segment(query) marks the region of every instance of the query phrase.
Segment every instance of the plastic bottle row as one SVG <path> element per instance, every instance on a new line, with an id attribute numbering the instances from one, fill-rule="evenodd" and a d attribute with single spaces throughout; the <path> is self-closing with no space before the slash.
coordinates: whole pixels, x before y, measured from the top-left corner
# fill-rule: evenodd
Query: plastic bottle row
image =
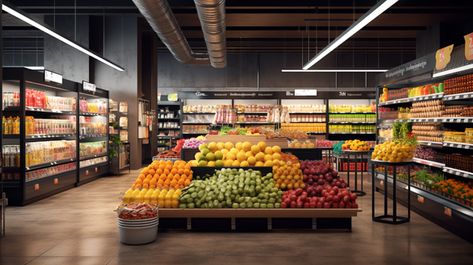
<path id="1" fill-rule="evenodd" d="M 35 142 L 26 143 L 26 167 L 29 167 L 40 164 L 53 162 L 67 159 L 71 159 L 75 158 L 76 154 L 76 140 L 61 140 L 59 141 Z"/>
<path id="2" fill-rule="evenodd" d="M 41 119 L 35 118 L 31 116 L 25 116 L 25 125 L 26 135 L 30 136 L 33 135 L 47 135 L 70 134 L 75 134 L 76 128 L 76 124 L 74 118 L 68 119 Z M 17 115 L 16 117 L 3 117 L 2 122 L 3 134 L 20 134 L 20 119 Z"/>

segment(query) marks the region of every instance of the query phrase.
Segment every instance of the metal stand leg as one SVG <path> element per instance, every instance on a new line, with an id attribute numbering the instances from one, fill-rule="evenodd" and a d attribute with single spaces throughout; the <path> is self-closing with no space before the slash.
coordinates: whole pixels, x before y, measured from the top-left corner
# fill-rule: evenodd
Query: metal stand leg
<path id="1" fill-rule="evenodd" d="M 384 180 L 384 215 L 378 216 L 374 216 L 374 207 L 373 210 L 373 221 L 390 224 L 400 224 L 404 223 L 409 222 L 410 218 L 410 201 L 408 202 L 408 217 L 402 217 L 397 215 L 397 179 L 396 181 L 397 175 L 397 166 L 392 164 L 393 170 L 392 181 L 393 186 L 392 197 L 393 202 L 392 211 L 392 215 L 388 214 L 388 200 L 387 202 L 388 194 L 388 175 L 387 169 L 388 165 L 385 165 L 384 172 L 385 173 Z M 410 192 L 410 180 L 408 180 L 408 192 Z M 374 202 L 374 193 L 372 201 Z M 408 194 L 409 200 L 410 200 L 410 196 Z M 374 184 L 373 189 L 374 191 Z"/>
<path id="2" fill-rule="evenodd" d="M 386 165 L 384 168 L 384 215 L 386 216 L 387 214 L 388 200 L 387 201 L 388 195 L 388 168 Z"/>
<path id="3" fill-rule="evenodd" d="M 374 220 L 375 216 L 375 172 L 374 167 L 373 165 L 371 170 L 372 180 L 372 212 L 372 220 Z"/>
<path id="4" fill-rule="evenodd" d="M 347 186 L 350 187 L 350 155 L 348 154 L 346 158 L 347 168 Z"/>
<path id="5" fill-rule="evenodd" d="M 358 169 L 357 165 L 358 161 L 358 156 L 356 153 L 354 156 L 354 167 L 355 165 L 354 170 L 355 168 L 354 174 L 355 174 L 354 178 L 355 184 L 354 182 L 355 191 L 358 191 L 358 186 L 357 182 L 358 178 Z"/>
<path id="6" fill-rule="evenodd" d="M 397 168 L 396 166 L 393 166 L 393 193 L 392 197 L 393 205 L 393 222 L 396 222 L 397 220 L 397 199 L 396 192 L 397 188 L 396 188 Z"/>
<path id="7" fill-rule="evenodd" d="M 411 206 L 411 178 L 410 171 L 410 167 L 408 164 L 407 168 L 408 180 L 408 203 L 407 208 L 408 212 L 408 216 L 407 220 L 410 221 L 411 214 L 410 210 Z"/>

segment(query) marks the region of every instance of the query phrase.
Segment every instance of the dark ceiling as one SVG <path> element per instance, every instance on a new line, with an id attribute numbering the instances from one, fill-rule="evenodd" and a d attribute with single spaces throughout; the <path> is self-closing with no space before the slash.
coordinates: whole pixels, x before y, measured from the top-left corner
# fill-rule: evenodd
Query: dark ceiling
<path id="1" fill-rule="evenodd" d="M 329 38 L 333 39 L 350 26 L 353 22 L 378 1 L 330 0 L 313 1 L 295 0 L 278 1 L 272 0 L 226 0 L 226 8 L 227 44 L 229 52 L 236 51 L 272 51 L 298 52 L 310 50 L 311 54 L 325 46 Z M 426 30 L 429 26 L 446 21 L 460 20 L 467 19 L 473 12 L 473 0 L 462 0 L 421 0 L 415 1 L 401 0 L 357 34 L 348 42 L 338 49 L 341 51 L 363 50 L 365 52 L 394 52 L 415 53 L 416 47 L 416 36 L 419 31 Z M 138 14 L 131 0 L 76 0 L 78 6 L 74 7 L 74 0 L 14 0 L 10 2 L 26 12 L 32 14 L 80 14 L 111 15 Z M 197 51 L 203 51 L 205 47 L 193 0 L 168 0 L 192 48 Z M 6 22 L 6 26 L 15 26 Z M 163 45 L 159 49 L 165 49 Z"/>

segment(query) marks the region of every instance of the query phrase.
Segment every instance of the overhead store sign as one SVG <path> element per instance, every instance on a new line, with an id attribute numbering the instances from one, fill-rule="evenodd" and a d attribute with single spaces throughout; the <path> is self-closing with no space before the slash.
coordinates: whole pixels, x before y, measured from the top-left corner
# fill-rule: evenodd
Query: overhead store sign
<path id="1" fill-rule="evenodd" d="M 465 58 L 468 62 L 469 61 L 473 60 L 473 33 L 471 33 L 464 36 L 465 41 L 465 45 L 464 49 L 465 53 Z"/>
<path id="2" fill-rule="evenodd" d="M 382 74 L 378 75 L 378 85 L 388 85 L 420 75 L 433 72 L 435 62 L 433 54 L 427 55 L 394 68 Z"/>
<path id="3" fill-rule="evenodd" d="M 448 64 L 450 63 L 451 59 L 451 54 L 453 50 L 454 46 L 453 44 L 446 47 L 442 48 L 438 50 L 437 51 L 435 56 L 436 60 L 436 64 L 435 69 L 437 70 L 441 70 L 445 69 Z"/>
<path id="4" fill-rule="evenodd" d="M 373 91 L 320 91 L 313 89 L 296 89 L 289 91 L 281 91 L 275 92 L 267 91 L 253 92 L 249 91 L 247 92 L 217 91 L 179 92 L 179 98 L 184 99 L 259 99 L 316 99 L 314 98 L 323 99 L 339 99 L 343 98 L 358 99 L 375 99 L 375 92 Z M 300 90 L 304 91 L 309 95 L 304 95 L 300 94 Z M 299 91 L 297 95 L 295 91 Z"/>
<path id="5" fill-rule="evenodd" d="M 63 83 L 63 79 L 62 75 L 46 70 L 44 72 L 44 80 L 47 82 L 52 82 L 56 83 L 61 84 Z"/>
<path id="6" fill-rule="evenodd" d="M 315 89 L 295 89 L 294 91 L 294 95 L 297 96 L 317 96 L 317 90 Z"/>
<path id="7" fill-rule="evenodd" d="M 447 63 L 443 69 L 439 70 L 435 69 L 433 76 L 434 78 L 439 77 L 443 77 L 454 74 L 461 73 L 471 73 L 473 69 L 473 62 L 468 58 L 472 58 L 471 57 L 470 53 L 473 53 L 473 49 L 471 41 L 472 34 L 465 35 L 465 47 L 462 46 L 456 47 L 450 51 L 449 59 L 451 60 Z"/>
<path id="8" fill-rule="evenodd" d="M 95 84 L 84 81 L 83 82 L 83 90 L 86 91 L 92 92 L 95 93 L 96 91 L 96 86 Z"/>

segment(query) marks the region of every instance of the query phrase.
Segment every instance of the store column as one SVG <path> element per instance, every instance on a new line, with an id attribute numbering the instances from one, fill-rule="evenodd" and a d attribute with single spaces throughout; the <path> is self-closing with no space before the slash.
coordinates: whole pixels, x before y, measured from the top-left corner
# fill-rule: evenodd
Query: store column
<path id="1" fill-rule="evenodd" d="M 104 57 L 114 62 L 123 67 L 126 71 L 120 72 L 104 64 L 97 62 L 91 64 L 93 68 L 90 73 L 91 81 L 99 87 L 107 89 L 111 98 L 117 101 L 124 101 L 128 103 L 129 136 L 131 159 L 130 163 L 131 169 L 139 169 L 142 165 L 142 152 L 141 143 L 138 139 L 138 99 L 140 96 L 138 93 L 138 59 L 137 22 L 137 17 L 133 15 L 128 16 L 111 16 L 92 18 L 90 20 L 90 32 L 96 35 L 97 28 L 102 29 L 103 33 L 96 36 L 91 36 L 91 49 L 101 52 Z"/>

